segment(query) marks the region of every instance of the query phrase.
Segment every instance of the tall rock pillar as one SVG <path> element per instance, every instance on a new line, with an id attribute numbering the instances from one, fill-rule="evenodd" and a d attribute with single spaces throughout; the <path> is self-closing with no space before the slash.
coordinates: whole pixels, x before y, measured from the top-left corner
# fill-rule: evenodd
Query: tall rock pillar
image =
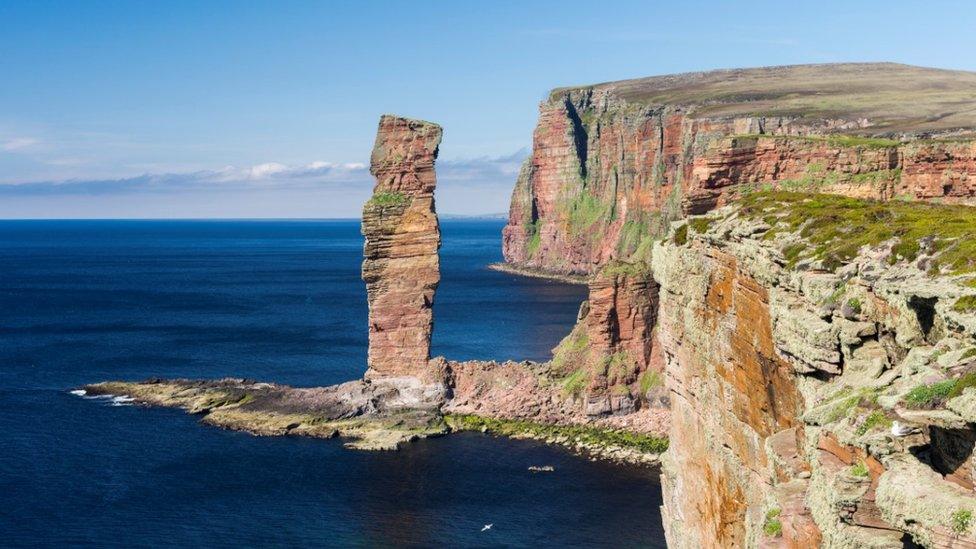
<path id="1" fill-rule="evenodd" d="M 369 171 L 376 179 L 373 195 L 363 208 L 362 233 L 365 237 L 362 277 L 366 283 L 369 309 L 369 342 L 367 380 L 409 376 L 427 381 L 431 376 L 429 366 L 433 299 L 440 278 L 438 250 L 440 246 L 440 233 L 433 195 L 436 184 L 434 166 L 442 136 L 442 127 L 428 122 L 384 115 L 380 120 Z"/>

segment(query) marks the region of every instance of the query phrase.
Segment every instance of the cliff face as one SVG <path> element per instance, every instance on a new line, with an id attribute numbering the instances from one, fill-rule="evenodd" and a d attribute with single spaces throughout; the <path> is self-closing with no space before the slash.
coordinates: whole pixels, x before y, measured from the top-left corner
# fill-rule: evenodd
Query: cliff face
<path id="1" fill-rule="evenodd" d="M 893 202 L 885 204 L 821 195 L 756 192 L 733 205 L 680 225 L 652 251 L 654 276 L 660 285 L 658 325 L 672 407 L 669 449 L 662 473 L 664 522 L 670 547 L 903 547 L 908 539 L 929 547 L 976 547 L 976 495 L 973 491 L 974 410 L 976 406 L 976 265 L 971 249 L 976 232 L 976 213 L 970 208 Z"/>
<path id="2" fill-rule="evenodd" d="M 773 186 L 841 193 L 859 197 L 970 200 L 976 195 L 976 146 L 973 141 L 930 140 L 932 136 L 969 135 L 976 124 L 971 113 L 974 74 L 883 64 L 782 67 L 679 75 L 556 90 L 542 103 L 531 154 L 518 177 L 503 238 L 504 258 L 514 265 L 560 273 L 592 273 L 611 259 L 643 259 L 652 239 L 661 236 L 671 220 L 723 205 L 743 190 Z M 810 179 L 817 179 L 824 188 L 810 189 Z M 818 175 L 834 174 L 826 183 Z"/>
<path id="3" fill-rule="evenodd" d="M 376 178 L 373 195 L 363 208 L 362 232 L 365 237 L 362 277 L 366 283 L 369 308 L 369 342 L 367 379 L 410 376 L 427 381 L 433 381 L 429 365 L 433 299 L 440 278 L 439 261 L 440 231 L 434 207 L 434 190 L 436 183 L 434 167 L 442 134 L 441 128 L 435 124 L 386 115 L 381 118 L 371 159 L 370 171 Z"/>

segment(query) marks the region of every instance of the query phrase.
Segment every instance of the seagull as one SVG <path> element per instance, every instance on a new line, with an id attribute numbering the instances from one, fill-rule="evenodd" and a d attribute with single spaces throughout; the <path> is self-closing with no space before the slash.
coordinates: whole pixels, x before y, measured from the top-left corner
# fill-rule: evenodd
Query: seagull
<path id="1" fill-rule="evenodd" d="M 896 437 L 902 437 L 911 434 L 921 432 L 918 428 L 900 424 L 896 419 L 892 424 L 891 430 L 891 434 Z"/>
<path id="2" fill-rule="evenodd" d="M 483 526 L 483 527 L 481 530 L 481 532 L 487 531 L 493 527 L 493 523 L 491 523 Z"/>

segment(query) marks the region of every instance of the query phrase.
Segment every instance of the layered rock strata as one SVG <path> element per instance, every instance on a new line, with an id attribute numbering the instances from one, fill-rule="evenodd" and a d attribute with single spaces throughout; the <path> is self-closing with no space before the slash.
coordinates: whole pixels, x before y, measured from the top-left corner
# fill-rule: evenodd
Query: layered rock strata
<path id="1" fill-rule="evenodd" d="M 611 259 L 645 259 L 651 241 L 666 232 L 669 221 L 724 205 L 744 190 L 773 186 L 884 199 L 897 198 L 972 202 L 976 196 L 976 143 L 971 139 L 976 123 L 972 86 L 976 85 L 976 74 L 888 64 L 854 64 L 781 67 L 677 75 L 554 90 L 541 105 L 531 153 L 519 174 L 512 197 L 509 221 L 503 232 L 504 260 L 520 268 L 560 273 L 592 274 Z"/>
<path id="2" fill-rule="evenodd" d="M 654 277 L 660 283 L 658 324 L 672 406 L 669 450 L 663 459 L 664 521 L 669 547 L 901 547 L 915 543 L 928 547 L 976 547 L 976 495 L 973 491 L 973 452 L 976 385 L 976 269 L 970 248 L 976 235 L 976 208 L 895 203 L 883 204 L 822 195 L 759 193 L 678 227 L 653 250 Z"/>
<path id="3" fill-rule="evenodd" d="M 366 284 L 369 309 L 369 343 L 367 379 L 408 376 L 430 381 L 429 368 L 433 299 L 440 278 L 439 261 L 440 232 L 434 205 L 435 174 L 434 165 L 442 135 L 440 126 L 427 122 L 385 115 L 381 118 L 371 159 L 370 171 L 376 179 L 373 195 L 363 208 L 362 233 L 365 238 L 362 277 Z"/>
<path id="4" fill-rule="evenodd" d="M 662 386 L 663 361 L 656 340 L 655 328 L 658 301 L 657 288 L 647 264 L 613 261 L 590 279 L 588 299 L 582 304 L 576 326 L 554 351 L 552 366 L 554 376 L 561 380 L 566 392 L 576 395 L 582 402 L 584 412 L 591 417 L 629 414 L 640 408 L 666 409 L 666 398 Z"/>

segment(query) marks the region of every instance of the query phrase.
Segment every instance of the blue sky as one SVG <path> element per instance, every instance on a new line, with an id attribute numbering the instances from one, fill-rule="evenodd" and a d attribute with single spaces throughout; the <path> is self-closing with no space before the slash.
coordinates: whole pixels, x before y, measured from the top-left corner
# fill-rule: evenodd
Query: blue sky
<path id="1" fill-rule="evenodd" d="M 248 2 L 244 1 L 58 2 L 3 0 L 0 11 L 0 217 L 356 217 L 373 184 L 365 170 L 379 114 L 390 112 L 436 121 L 446 128 L 439 166 L 438 206 L 441 212 L 469 214 L 505 211 L 518 164 L 529 148 L 539 102 L 552 87 L 703 69 L 839 61 L 887 61 L 976 71 L 976 10 L 970 2 L 679 2 L 481 2 Z"/>

